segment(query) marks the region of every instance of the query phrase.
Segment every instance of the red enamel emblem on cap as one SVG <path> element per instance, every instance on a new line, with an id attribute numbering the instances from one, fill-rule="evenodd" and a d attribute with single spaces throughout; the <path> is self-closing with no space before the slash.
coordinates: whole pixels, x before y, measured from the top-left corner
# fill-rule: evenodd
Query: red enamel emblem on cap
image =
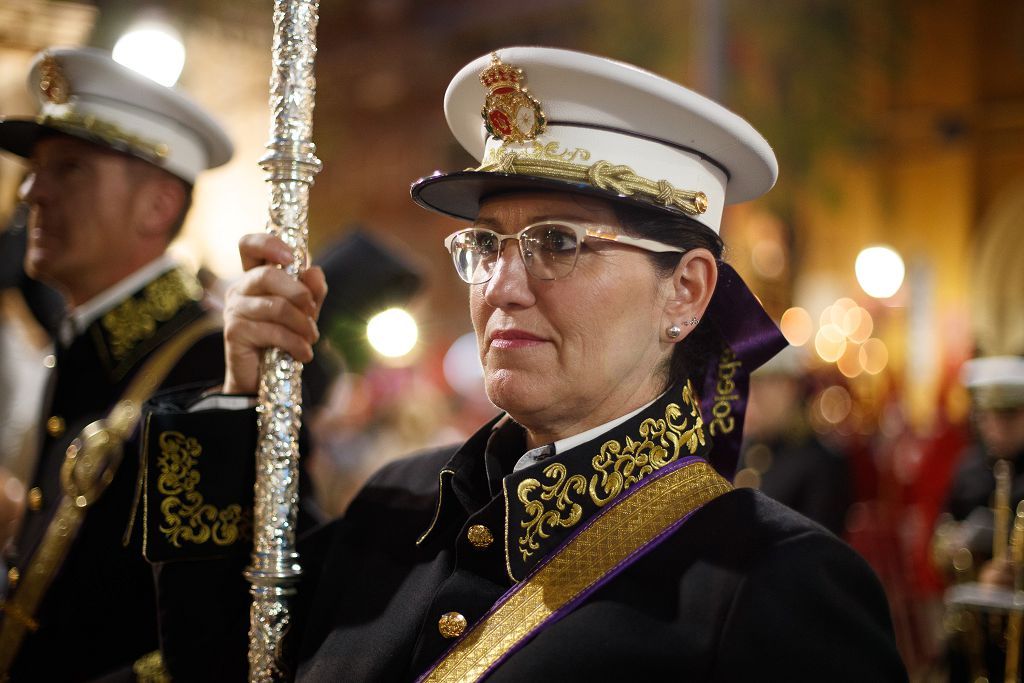
<path id="1" fill-rule="evenodd" d="M 522 69 L 502 63 L 496 53 L 492 55 L 491 64 L 480 75 L 480 81 L 488 90 L 482 113 L 486 127 L 491 136 L 507 142 L 522 142 L 534 139 L 544 131 L 546 118 L 539 102 L 528 93 L 523 83 L 525 77 Z"/>

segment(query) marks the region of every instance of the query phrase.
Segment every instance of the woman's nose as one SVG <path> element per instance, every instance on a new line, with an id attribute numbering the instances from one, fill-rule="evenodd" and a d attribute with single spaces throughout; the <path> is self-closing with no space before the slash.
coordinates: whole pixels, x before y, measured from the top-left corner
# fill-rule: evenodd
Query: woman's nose
<path id="1" fill-rule="evenodd" d="M 485 285 L 485 301 L 494 308 L 527 307 L 533 304 L 535 300 L 531 287 L 531 278 L 528 273 L 517 242 L 513 240 L 506 240 L 498 254 L 491 277 Z"/>

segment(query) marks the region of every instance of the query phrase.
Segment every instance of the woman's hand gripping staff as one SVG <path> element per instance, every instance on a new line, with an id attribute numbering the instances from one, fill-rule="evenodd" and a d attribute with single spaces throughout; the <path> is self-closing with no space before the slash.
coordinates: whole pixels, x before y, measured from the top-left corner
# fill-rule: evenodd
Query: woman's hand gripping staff
<path id="1" fill-rule="evenodd" d="M 281 349 L 298 361 L 309 362 L 313 357 L 313 346 L 320 337 L 316 321 L 327 292 L 327 286 L 323 270 L 315 266 L 302 272 L 296 281 L 280 267 L 292 263 L 292 252 L 282 240 L 263 232 L 241 237 L 239 248 L 244 273 L 228 290 L 225 301 L 224 324 L 226 367 L 223 391 L 228 394 L 256 394 L 259 385 L 261 356 L 264 349 L 274 347 Z"/>

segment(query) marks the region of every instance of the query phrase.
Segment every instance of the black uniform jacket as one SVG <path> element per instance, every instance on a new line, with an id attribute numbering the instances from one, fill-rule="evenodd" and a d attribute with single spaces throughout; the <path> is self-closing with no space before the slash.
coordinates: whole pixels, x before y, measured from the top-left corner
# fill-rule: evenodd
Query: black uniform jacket
<path id="1" fill-rule="evenodd" d="M 371 479 L 342 518 L 306 537 L 298 548 L 305 575 L 291 611 L 296 620 L 291 656 L 299 681 L 413 681 L 453 643 L 438 627 L 442 615 L 457 613 L 474 625 L 508 589 L 614 497 L 626 494 L 636 481 L 682 456 L 708 456 L 711 446 L 690 389 L 676 387 L 643 411 L 594 439 L 513 473 L 513 466 L 525 450 L 523 429 L 504 416 L 487 425 L 460 447 L 435 449 L 389 465 Z M 652 550 L 608 582 L 571 613 L 541 631 L 490 674 L 491 681 L 612 681 L 635 680 L 734 681 L 768 680 L 901 681 L 907 677 L 895 644 L 886 599 L 874 573 L 850 547 L 821 527 L 754 490 L 734 490 L 706 504 Z M 170 546 L 164 548 L 160 591 L 164 658 L 175 680 L 244 680 L 244 650 L 245 590 L 237 559 L 197 561 L 199 547 L 183 548 L 176 558 Z M 227 455 L 229 433 L 252 419 L 215 411 L 186 413 L 172 399 L 151 415 L 147 463 L 157 463 L 160 436 L 194 440 L 201 477 L 227 482 L 215 469 L 244 467 Z M 163 499 L 152 487 L 147 502 L 150 520 Z M 150 538 L 161 533 L 150 521 Z"/>
<path id="2" fill-rule="evenodd" d="M 88 680 L 115 669 L 129 667 L 135 659 L 158 648 L 152 571 L 135 548 L 125 547 L 123 540 L 136 488 L 138 444 L 133 439 L 124 445 L 125 455 L 110 486 L 88 511 L 78 536 L 35 615 L 39 628 L 27 636 L 11 673 L 14 681 Z M 86 425 L 107 415 L 147 358 L 191 323 L 208 314 L 200 303 L 201 289 L 192 277 L 174 268 L 151 281 L 78 334 L 68 346 L 59 345 L 45 398 L 40 451 L 25 518 L 11 562 L 17 573 L 23 573 L 31 561 L 63 495 L 60 472 L 68 445 Z M 199 382 L 208 384 L 223 376 L 223 337 L 218 331 L 197 341 L 177 364 L 164 383 L 168 386 Z"/>

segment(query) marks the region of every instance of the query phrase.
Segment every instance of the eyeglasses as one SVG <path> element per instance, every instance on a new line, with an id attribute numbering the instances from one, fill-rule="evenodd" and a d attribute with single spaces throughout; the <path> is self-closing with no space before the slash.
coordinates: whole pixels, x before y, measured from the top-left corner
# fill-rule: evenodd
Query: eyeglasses
<path id="1" fill-rule="evenodd" d="M 444 246 L 451 254 L 457 272 L 461 279 L 470 284 L 482 284 L 491 279 L 499 256 L 506 240 L 516 240 L 527 271 L 531 276 L 543 280 L 554 280 L 566 277 L 574 270 L 583 240 L 589 238 L 620 243 L 657 253 L 673 252 L 684 253 L 685 249 L 664 244 L 653 240 L 631 237 L 565 221 L 544 221 L 527 226 L 516 234 L 502 235 L 490 229 L 472 226 L 449 235 L 444 241 Z"/>

